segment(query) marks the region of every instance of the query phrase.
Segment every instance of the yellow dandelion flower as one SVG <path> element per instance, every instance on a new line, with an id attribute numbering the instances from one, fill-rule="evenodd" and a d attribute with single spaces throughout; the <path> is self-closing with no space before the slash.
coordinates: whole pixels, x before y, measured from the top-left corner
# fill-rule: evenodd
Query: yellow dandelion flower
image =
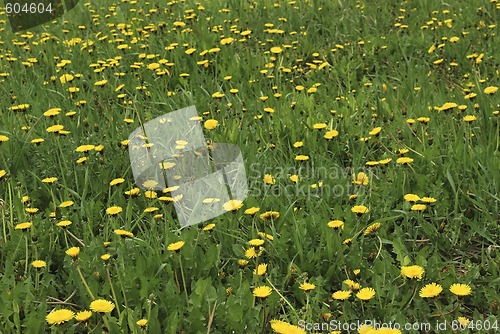
<path id="1" fill-rule="evenodd" d="M 340 133 L 336 130 L 330 130 L 325 133 L 324 138 L 329 140 L 338 136 L 339 134 Z"/>
<path id="2" fill-rule="evenodd" d="M 489 86 L 484 89 L 484 93 L 490 95 L 496 93 L 498 91 L 498 87 L 496 86 Z"/>
<path id="3" fill-rule="evenodd" d="M 112 312 L 115 307 L 114 303 L 111 302 L 103 299 L 99 299 L 92 301 L 89 307 L 93 312 L 106 313 Z"/>
<path id="4" fill-rule="evenodd" d="M 58 115 L 62 109 L 60 108 L 52 108 L 43 113 L 44 116 L 47 117 L 52 117 Z"/>
<path id="5" fill-rule="evenodd" d="M 458 317 L 457 319 L 459 323 L 462 328 L 467 328 L 468 324 L 469 326 L 470 320 L 468 318 L 464 317 Z"/>
<path id="6" fill-rule="evenodd" d="M 262 219 L 266 220 L 269 219 L 278 219 L 280 217 L 280 213 L 276 211 L 269 211 L 262 213 L 259 217 Z"/>
<path id="7" fill-rule="evenodd" d="M 16 231 L 17 230 L 21 230 L 24 231 L 31 227 L 33 225 L 32 222 L 23 222 L 25 223 L 20 223 L 15 226 Z"/>
<path id="8" fill-rule="evenodd" d="M 114 232 L 117 235 L 123 238 L 133 238 L 134 236 L 135 235 L 131 232 L 126 230 L 120 229 L 115 229 Z"/>
<path id="9" fill-rule="evenodd" d="M 224 93 L 220 92 L 216 92 L 212 94 L 212 97 L 218 99 L 220 99 L 224 97 L 225 96 Z"/>
<path id="10" fill-rule="evenodd" d="M 149 190 L 144 192 L 144 197 L 151 199 L 157 198 L 157 193 L 155 191 Z M 181 197 L 183 196 L 181 195 L 180 195 Z"/>
<path id="11" fill-rule="evenodd" d="M 325 123 L 315 123 L 314 125 L 313 123 L 313 128 L 319 130 L 323 129 L 327 127 L 327 124 Z"/>
<path id="12" fill-rule="evenodd" d="M 382 128 L 381 127 L 377 127 L 373 129 L 369 132 L 369 135 L 375 136 L 379 134 L 381 132 Z"/>
<path id="13" fill-rule="evenodd" d="M 309 160 L 309 156 L 307 155 L 297 155 L 295 158 L 296 161 L 307 161 Z"/>
<path id="14" fill-rule="evenodd" d="M 478 119 L 477 118 L 477 117 L 473 115 L 467 115 L 463 117 L 463 120 L 468 123 L 472 122 Z"/>
<path id="15" fill-rule="evenodd" d="M 369 177 L 364 172 L 360 172 L 356 175 L 353 175 L 353 183 L 357 185 L 361 185 L 366 186 L 369 184 Z"/>
<path id="16" fill-rule="evenodd" d="M 358 283 L 352 280 L 348 279 L 347 279 L 343 281 L 344 284 L 348 286 L 351 291 L 359 290 L 361 287 L 362 286 Z"/>
<path id="17" fill-rule="evenodd" d="M 167 250 L 172 251 L 178 252 L 184 246 L 185 242 L 183 241 L 177 241 L 179 242 L 171 243 L 167 246 Z"/>
<path id="18" fill-rule="evenodd" d="M 210 119 L 205 121 L 204 126 L 206 129 L 211 130 L 215 128 L 218 124 L 218 121 L 214 119 Z"/>
<path id="19" fill-rule="evenodd" d="M 227 45 L 232 43 L 236 40 L 235 39 L 231 37 L 229 37 L 221 39 L 220 43 L 223 45 Z"/>
<path id="20" fill-rule="evenodd" d="M 74 205 L 74 202 L 70 200 L 69 201 L 65 201 L 61 203 L 60 203 L 59 207 L 62 208 L 70 207 L 70 206 Z"/>
<path id="21" fill-rule="evenodd" d="M 352 292 L 349 290 L 340 290 L 338 291 L 337 291 L 332 294 L 332 298 L 336 299 L 337 300 L 344 300 L 348 299 L 351 295 Z"/>
<path id="22" fill-rule="evenodd" d="M 252 246 L 257 247 L 262 246 L 264 244 L 264 240 L 260 239 L 253 239 L 249 241 L 248 244 Z"/>
<path id="23" fill-rule="evenodd" d="M 87 310 L 86 310 L 78 312 L 75 316 L 75 320 L 79 321 L 80 322 L 84 322 L 88 320 L 92 315 L 92 312 Z"/>
<path id="24" fill-rule="evenodd" d="M 282 334 L 306 334 L 306 331 L 305 331 L 294 325 L 285 322 L 280 320 L 279 320 L 274 319 L 270 321 L 271 327 L 275 333 Z"/>
<path id="25" fill-rule="evenodd" d="M 101 87 L 107 84 L 108 80 L 101 80 L 96 82 L 95 81 L 94 85 L 100 87 Z"/>
<path id="26" fill-rule="evenodd" d="M 365 231 L 364 232 L 364 236 L 367 236 L 376 232 L 376 231 L 380 229 L 381 225 L 380 223 L 376 222 L 367 227 Z"/>
<path id="27" fill-rule="evenodd" d="M 62 125 L 55 125 L 48 127 L 46 130 L 47 132 L 52 133 L 58 132 L 64 129 L 64 126 Z"/>
<path id="28" fill-rule="evenodd" d="M 396 163 L 404 165 L 408 165 L 414 161 L 412 158 L 406 157 L 401 157 L 396 160 Z"/>
<path id="29" fill-rule="evenodd" d="M 74 78 L 74 76 L 70 74 L 63 74 L 59 79 L 62 84 L 71 82 Z"/>
<path id="30" fill-rule="evenodd" d="M 451 102 L 446 102 L 440 107 L 435 107 L 436 110 L 440 111 L 444 111 L 452 109 L 457 107 L 458 105 L 457 103 Z"/>
<path id="31" fill-rule="evenodd" d="M 244 214 L 253 216 L 254 215 L 261 210 L 259 209 L 261 208 L 256 207 L 252 207 L 247 209 L 244 211 Z"/>
<path id="32" fill-rule="evenodd" d="M 253 274 L 258 276 L 262 276 L 266 273 L 267 269 L 267 264 L 259 264 L 257 268 L 255 270 L 254 268 Z"/>
<path id="33" fill-rule="evenodd" d="M 401 269 L 401 273 L 402 277 L 407 278 L 415 278 L 419 280 L 421 280 L 424 273 L 424 268 L 420 266 L 416 265 L 411 265 L 413 266 L 402 266 Z"/>
<path id="34" fill-rule="evenodd" d="M 271 241 L 275 239 L 274 238 L 272 235 L 264 233 L 265 232 L 258 232 L 258 235 Z"/>
<path id="35" fill-rule="evenodd" d="M 431 283 L 426 285 L 420 289 L 419 296 L 422 298 L 431 298 L 435 297 L 441 293 L 443 289 L 441 285 L 435 283 Z"/>
<path id="36" fill-rule="evenodd" d="M 223 204 L 223 209 L 227 211 L 235 211 L 239 209 L 243 206 L 243 202 L 240 200 L 229 200 L 229 201 Z"/>
<path id="37" fill-rule="evenodd" d="M 122 212 L 124 210 L 119 206 L 113 206 L 106 209 L 106 213 L 110 215 L 116 215 Z"/>
<path id="38" fill-rule="evenodd" d="M 74 312 L 68 309 L 60 309 L 51 312 L 46 316 L 46 320 L 49 325 L 58 325 L 68 321 L 74 318 Z"/>
<path id="39" fill-rule="evenodd" d="M 41 260 L 36 260 L 32 262 L 31 265 L 35 268 L 39 269 L 45 267 L 47 263 L 45 261 Z"/>
<path id="40" fill-rule="evenodd" d="M 142 184 L 144 188 L 152 189 L 158 185 L 158 182 L 154 180 L 147 180 Z"/>
<path id="41" fill-rule="evenodd" d="M 77 258 L 80 252 L 80 248 L 78 247 L 72 247 L 68 249 L 65 252 L 67 255 L 75 259 L 76 258 Z"/>
<path id="42" fill-rule="evenodd" d="M 249 259 L 256 257 L 257 257 L 257 253 L 255 249 L 255 247 L 251 247 L 245 251 L 245 257 Z"/>
<path id="43" fill-rule="evenodd" d="M 411 210 L 414 211 L 423 211 L 425 210 L 427 206 L 424 204 L 415 204 L 411 206 Z"/>
<path id="44" fill-rule="evenodd" d="M 260 298 L 265 298 L 272 294 L 272 290 L 270 287 L 266 286 L 260 286 L 255 288 L 254 287 L 253 294 L 254 296 Z"/>
<path id="45" fill-rule="evenodd" d="M 140 193 L 140 189 L 136 187 L 133 188 L 129 190 L 124 192 L 126 195 L 133 196 L 138 196 Z"/>
<path id="46" fill-rule="evenodd" d="M 420 200 L 420 197 L 418 195 L 412 194 L 407 194 L 405 195 L 404 196 L 404 200 L 408 202 L 416 202 Z"/>
<path id="47" fill-rule="evenodd" d="M 270 50 L 271 53 L 275 54 L 279 54 L 283 52 L 283 49 L 281 47 L 275 46 L 276 47 L 272 47 Z"/>
<path id="48" fill-rule="evenodd" d="M 357 298 L 365 301 L 368 300 L 372 299 L 375 295 L 376 293 L 374 289 L 369 287 L 367 287 L 359 290 L 359 291 L 356 295 Z"/>
<path id="49" fill-rule="evenodd" d="M 327 223 L 328 227 L 336 229 L 339 228 L 344 229 L 344 222 L 340 220 L 333 220 Z"/>
<path id="50" fill-rule="evenodd" d="M 316 288 L 317 287 L 313 284 L 308 282 L 306 282 L 302 283 L 299 287 L 299 289 L 306 291 L 306 292 L 312 290 Z"/>
<path id="51" fill-rule="evenodd" d="M 449 289 L 452 293 L 458 296 L 466 296 L 471 294 L 472 290 L 470 286 L 466 284 L 462 284 L 456 283 L 454 284 L 452 284 Z"/>
<path id="52" fill-rule="evenodd" d="M 357 206 L 353 206 L 351 209 L 352 212 L 357 214 L 359 215 L 364 214 L 369 212 L 369 210 L 366 206 L 362 205 L 356 205 Z"/>
<path id="53" fill-rule="evenodd" d="M 157 207 L 149 207 L 145 208 L 143 212 L 146 213 L 152 213 L 157 211 L 160 209 Z"/>
<path id="54" fill-rule="evenodd" d="M 115 178 L 117 179 L 113 179 L 109 184 L 111 186 L 112 186 L 123 183 L 126 180 L 123 178 Z"/>
<path id="55" fill-rule="evenodd" d="M 202 228 L 204 229 L 201 230 L 206 231 L 211 231 L 214 227 L 215 229 L 216 224 L 212 223 L 209 224 Z"/>
<path id="56" fill-rule="evenodd" d="M 263 178 L 263 182 L 266 184 L 271 185 L 276 183 L 276 182 L 275 178 L 271 175 L 269 174 L 265 174 Z"/>
<path id="57" fill-rule="evenodd" d="M 64 220 L 59 222 L 55 225 L 57 226 L 60 227 L 64 227 L 62 228 L 70 226 L 72 223 L 72 222 L 68 220 Z"/>
<path id="58" fill-rule="evenodd" d="M 141 319 L 136 322 L 136 323 L 138 326 L 143 328 L 147 326 L 148 322 L 148 320 L 146 319 Z"/>

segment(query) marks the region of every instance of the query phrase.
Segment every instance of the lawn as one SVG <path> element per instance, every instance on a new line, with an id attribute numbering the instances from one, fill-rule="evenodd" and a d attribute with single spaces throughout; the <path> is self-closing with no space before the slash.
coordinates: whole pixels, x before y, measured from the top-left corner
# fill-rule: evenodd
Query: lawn
<path id="1" fill-rule="evenodd" d="M 441 1 L 351 1 L 307 0 L 285 1 L 94 0 L 80 3 L 57 20 L 14 33 L 4 8 L 0 13 L 0 333 L 287 333 L 495 333 L 500 328 L 500 198 L 500 59 L 500 4 L 499 0 Z M 204 132 L 208 152 L 218 143 L 231 143 L 240 149 L 246 172 L 248 197 L 226 203 L 218 198 L 208 198 L 199 205 L 224 207 L 227 213 L 182 229 L 175 206 L 183 201 L 170 186 L 164 189 L 135 182 L 128 149 L 130 133 L 146 123 L 175 110 L 194 105 L 200 117 L 193 119 Z"/>

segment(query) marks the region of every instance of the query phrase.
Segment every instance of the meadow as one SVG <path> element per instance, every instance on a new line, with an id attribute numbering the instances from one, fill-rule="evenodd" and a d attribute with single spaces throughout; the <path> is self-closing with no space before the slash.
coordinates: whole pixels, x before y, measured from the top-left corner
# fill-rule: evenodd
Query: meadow
<path id="1" fill-rule="evenodd" d="M 0 9 L 0 333 L 224 333 L 498 333 L 500 308 L 500 199 L 500 91 L 500 4 L 499 0 L 441 1 L 343 1 L 216 0 L 182 1 L 94 0 L 80 3 L 60 19 L 13 34 L 5 11 Z M 134 183 L 127 144 L 130 133 L 150 119 L 195 104 L 208 142 L 237 144 L 244 159 L 250 195 L 242 202 L 227 206 L 228 212 L 204 223 L 180 229 L 170 190 L 152 191 Z"/>

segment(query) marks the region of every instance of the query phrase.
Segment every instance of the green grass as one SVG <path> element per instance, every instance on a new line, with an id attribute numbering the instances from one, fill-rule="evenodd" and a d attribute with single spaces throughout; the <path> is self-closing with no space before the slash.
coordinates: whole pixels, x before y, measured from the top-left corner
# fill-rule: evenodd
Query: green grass
<path id="1" fill-rule="evenodd" d="M 0 328 L 2 333 L 101 333 L 105 328 L 110 333 L 280 333 L 278 324 L 272 330 L 270 320 L 276 319 L 304 329 L 304 324 L 374 320 L 380 323 L 398 323 L 403 333 L 432 333 L 436 329 L 404 330 L 404 323 L 448 323 L 447 332 L 455 332 L 458 317 L 466 317 L 474 327 L 460 333 L 486 332 L 476 326 L 499 325 L 499 198 L 500 92 L 485 94 L 485 87 L 499 87 L 499 2 L 479 0 L 457 2 L 453 6 L 433 1 L 408 2 L 388 1 L 375 5 L 368 1 L 186 1 L 98 1 L 82 2 L 58 21 L 16 34 L 11 33 L 5 13 L 0 17 L 0 134 L 9 140 L 0 142 L 0 171 L 1 222 L 0 241 Z M 164 114 L 194 104 L 203 120 L 216 119 L 219 126 L 203 132 L 210 141 L 237 144 L 244 157 L 250 194 L 241 209 L 180 231 L 173 204 L 156 198 L 123 194 L 135 186 L 125 140 L 140 124 Z M 57 309 L 87 310 L 94 297 L 115 303 L 112 313 L 93 313 L 88 322 L 73 320 L 50 327 L 44 316 Z M 346 278 L 375 290 L 374 298 L 362 302 L 354 292 L 345 302 L 331 297 L 336 290 L 347 290 Z M 413 210 L 405 194 L 436 198 L 422 212 Z M 401 266 L 418 265 L 425 269 L 422 280 L 401 277 Z M 420 298 L 419 289 L 434 281 L 444 289 L 436 298 Z M 263 253 L 251 259 L 245 257 L 251 239 L 264 238 Z M 460 298 L 448 290 L 453 283 L 469 284 L 472 294 Z M 271 286 L 272 294 L 264 300 L 253 296 L 254 287 Z M 75 149 L 83 144 L 102 145 L 102 150 L 79 154 Z M 368 185 L 354 185 L 352 176 L 363 171 L 369 179 Z M 62 124 L 67 134 L 48 133 L 47 127 Z M 356 205 L 368 206 L 369 212 L 358 216 L 350 210 Z M 262 219 L 259 215 L 267 211 L 279 211 L 279 219 Z M 167 250 L 169 243 L 185 241 L 179 253 Z M 82 248 L 74 261 L 64 251 L 74 246 Z M 134 238 L 119 238 L 116 228 L 133 232 Z M 253 273 L 259 264 L 268 264 L 264 277 Z M 124 209 L 114 217 L 105 212 L 113 205 Z M 327 226 L 331 220 L 344 221 L 343 230 Z M 298 287 L 306 281 L 317 286 L 307 293 Z M 379 230 L 364 236 L 367 227 L 379 221 Z M 25 221 L 34 223 L 25 232 L 14 228 Z M 60 108 L 60 114 L 50 117 L 42 115 L 51 108 Z M 323 135 L 334 128 L 339 135 L 327 141 Z M 400 156 L 414 159 L 408 166 L 396 162 Z M 455 108 L 438 111 L 447 101 L 457 103 Z M 37 270 L 31 263 L 42 259 L 47 265 Z M 275 184 L 263 183 L 265 173 L 274 177 Z M 73 223 L 64 229 L 55 224 L 66 219 Z M 254 216 L 243 212 L 252 206 L 260 209 Z M 391 159 L 388 163 L 369 166 L 367 162 Z M 75 79 L 65 83 L 59 78 L 70 73 Z M 145 329 L 136 324 L 140 318 L 149 320 Z M 297 155 L 309 155 L 309 161 L 295 161 Z M 123 184 L 108 185 L 115 178 L 124 178 Z M 216 225 L 210 232 L 201 229 L 211 222 Z M 469 123 L 462 118 L 473 114 L 477 119 Z M 58 207 L 63 201 L 74 201 L 70 207 Z M 235 39 L 227 45 L 220 42 L 229 36 Z M 143 212 L 147 207 L 158 207 L 154 213 Z M 326 129 L 314 129 L 318 123 L 326 123 Z M 37 137 L 45 140 L 38 145 L 31 142 Z M 222 98 L 211 97 L 215 92 L 225 93 Z M 41 181 L 56 176 L 54 184 Z M 110 253 L 111 259 L 103 261 L 101 255 Z M 288 178 L 298 174 L 297 185 Z M 381 126 L 379 135 L 368 134 Z M 269 52 L 278 45 L 282 53 Z M 38 208 L 32 215 L 25 208 Z M 27 110 L 15 108 L 29 103 Z M 102 87 L 94 83 L 107 80 Z"/>

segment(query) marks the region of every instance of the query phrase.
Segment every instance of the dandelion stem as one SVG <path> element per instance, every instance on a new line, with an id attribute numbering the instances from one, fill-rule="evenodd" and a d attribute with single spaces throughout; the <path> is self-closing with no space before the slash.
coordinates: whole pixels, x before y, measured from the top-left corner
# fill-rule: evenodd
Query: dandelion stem
<path id="1" fill-rule="evenodd" d="M 209 306 L 209 316 L 207 328 L 207 334 L 210 334 L 210 331 L 214 317 L 215 312 L 217 305 L 217 301 L 215 301 L 214 306 L 212 310 L 210 310 L 210 303 Z"/>
<path id="2" fill-rule="evenodd" d="M 10 182 L 8 184 L 8 189 L 9 205 L 10 215 L 9 213 L 10 219 L 10 226 L 14 226 L 14 216 L 13 211 L 14 207 L 12 197 L 12 190 Z M 7 235 L 5 234 L 4 234 L 6 244 L 7 242 Z M 5 233 L 5 231 L 3 232 Z"/>
<path id="3" fill-rule="evenodd" d="M 117 277 L 120 285 L 120 287 L 122 291 L 123 298 L 124 300 L 125 308 L 128 308 L 128 303 L 125 290 L 123 284 L 122 279 L 121 281 L 120 271 L 118 269 L 116 262 L 115 263 L 115 268 L 117 273 Z"/>
<path id="4" fill-rule="evenodd" d="M 25 276 L 27 275 L 28 267 L 28 236 L 26 231 L 25 238 L 25 252 L 26 250 L 25 259 Z"/>
<path id="5" fill-rule="evenodd" d="M 438 304 L 436 300 L 434 300 L 434 304 L 438 312 L 435 316 L 440 317 L 444 316 L 443 315 L 443 313 L 440 306 Z"/>
<path id="6" fill-rule="evenodd" d="M 183 285 L 186 301 L 186 305 L 188 305 L 188 301 L 187 288 L 185 278 L 182 262 L 182 260 L 180 254 L 179 255 L 179 261 L 181 272 L 181 274 Z"/>
<path id="7" fill-rule="evenodd" d="M 266 302 L 264 298 L 263 303 L 263 318 L 262 325 L 263 331 L 265 330 L 266 326 Z"/>
<path id="8" fill-rule="evenodd" d="M 412 294 L 408 301 L 401 307 L 402 310 L 406 309 L 411 303 L 411 302 L 413 299 L 416 293 L 417 288 L 417 284 L 415 281 L 414 284 Z"/>
<path id="9" fill-rule="evenodd" d="M 110 273 L 109 268 L 106 264 L 106 266 L 107 274 L 110 286 L 110 287 L 113 297 L 116 307 L 117 312 L 118 314 L 118 318 L 121 318 L 121 313 L 119 309 L 119 305 L 114 288 L 112 282 Z"/>
<path id="10" fill-rule="evenodd" d="M 102 318 L 105 325 L 107 329 L 108 334 L 109 333 L 111 329 L 107 318 L 107 315 L 103 315 Z"/>
<path id="11" fill-rule="evenodd" d="M 38 290 L 40 277 L 40 272 L 37 270 L 35 278 L 35 289 Z"/>
<path id="12" fill-rule="evenodd" d="M 376 259 L 380 256 L 383 245 L 382 244 L 382 240 L 377 234 L 376 238 L 377 237 L 379 241 L 379 247 L 376 257 L 375 255 L 375 259 Z"/>
<path id="13" fill-rule="evenodd" d="M 74 234 L 69 231 L 70 230 L 65 229 L 66 234 L 70 235 L 73 239 L 77 241 L 81 246 L 81 247 L 85 247 L 85 245 L 82 241 L 81 239 L 77 238 Z"/>
<path id="14" fill-rule="evenodd" d="M 95 300 L 95 298 L 86 281 L 84 277 L 78 264 L 76 264 L 76 267 L 80 277 L 89 295 L 92 299 L 93 300 Z"/>
<path id="15" fill-rule="evenodd" d="M 309 294 L 310 293 L 306 292 L 306 304 L 305 313 L 309 323 L 310 321 L 311 323 L 311 315 L 309 313 Z"/>
<path id="16" fill-rule="evenodd" d="M 281 299 L 285 301 L 287 305 L 291 308 L 295 316 L 298 317 L 297 311 L 295 309 L 291 304 L 279 291 L 266 276 L 266 280 L 277 293 L 280 297 Z"/>
<path id="17" fill-rule="evenodd" d="M 153 302 L 154 296 L 152 293 L 149 297 L 148 301 L 147 299 L 148 305 L 147 317 L 148 323 L 149 323 L 151 315 L 151 311 Z"/>
<path id="18" fill-rule="evenodd" d="M 2 220 L 3 232 L 4 242 L 7 243 L 7 237 L 6 228 L 5 211 L 3 208 L 3 204 L 1 203 L 0 202 L 0 206 L 2 206 Z"/>

